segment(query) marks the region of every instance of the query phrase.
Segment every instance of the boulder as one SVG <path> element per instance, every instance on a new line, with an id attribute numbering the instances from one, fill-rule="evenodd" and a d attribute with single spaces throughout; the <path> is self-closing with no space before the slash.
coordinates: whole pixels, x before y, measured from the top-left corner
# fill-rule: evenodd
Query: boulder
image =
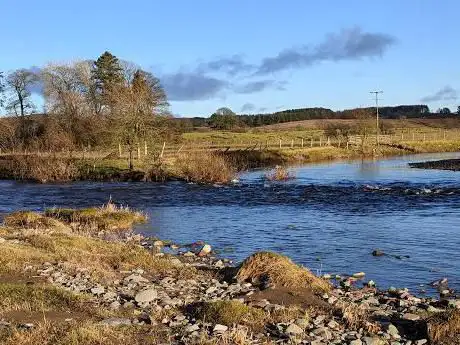
<path id="1" fill-rule="evenodd" d="M 200 256 L 205 256 L 211 253 L 212 248 L 211 245 L 207 244 L 205 244 L 197 251 L 197 255 Z"/>
<path id="2" fill-rule="evenodd" d="M 303 329 L 297 325 L 293 323 L 294 324 L 291 324 L 286 328 L 285 333 L 289 335 L 296 335 L 301 334 L 303 333 Z"/>
<path id="3" fill-rule="evenodd" d="M 373 251 L 372 254 L 374 256 L 384 256 L 385 254 L 384 252 L 378 249 L 377 249 Z"/>

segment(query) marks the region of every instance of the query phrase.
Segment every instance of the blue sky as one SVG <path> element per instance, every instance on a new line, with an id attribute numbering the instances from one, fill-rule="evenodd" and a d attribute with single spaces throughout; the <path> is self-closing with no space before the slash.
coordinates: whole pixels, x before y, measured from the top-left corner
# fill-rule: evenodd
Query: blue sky
<path id="1" fill-rule="evenodd" d="M 386 105 L 427 103 L 433 110 L 444 105 L 456 111 L 460 89 L 460 48 L 458 44 L 460 4 L 459 0 L 303 1 L 184 0 L 154 1 L 142 0 L 80 1 L 44 0 L 0 0 L 0 71 L 44 65 L 49 62 L 65 62 L 80 59 L 95 59 L 107 49 L 121 59 L 132 61 L 157 75 L 167 90 L 173 113 L 185 116 L 209 115 L 218 107 L 227 106 L 239 113 L 267 112 L 287 108 L 321 106 L 338 109 L 372 105 L 370 90 L 383 90 L 382 103 Z"/>

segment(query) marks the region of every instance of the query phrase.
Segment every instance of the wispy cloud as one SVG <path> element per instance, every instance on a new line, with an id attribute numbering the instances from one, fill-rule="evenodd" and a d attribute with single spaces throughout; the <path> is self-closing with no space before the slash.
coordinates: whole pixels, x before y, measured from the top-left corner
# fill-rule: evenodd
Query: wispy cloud
<path id="1" fill-rule="evenodd" d="M 240 112 L 251 112 L 255 110 L 256 108 L 256 106 L 252 103 L 245 103 L 241 108 Z"/>
<path id="2" fill-rule="evenodd" d="M 316 45 L 305 45 L 295 48 L 286 49 L 280 52 L 276 56 L 264 58 L 256 70 L 256 75 L 264 75 L 273 73 L 292 68 L 304 68 L 323 61 L 329 61 L 356 60 L 367 57 L 379 57 L 383 55 L 388 48 L 396 43 L 396 39 L 392 36 L 382 33 L 373 33 L 365 32 L 361 29 L 357 27 L 356 28 L 346 29 L 337 34 L 330 34 L 325 37 L 324 41 Z"/>
<path id="3" fill-rule="evenodd" d="M 428 103 L 432 102 L 445 101 L 454 101 L 458 99 L 458 94 L 457 90 L 448 85 L 446 85 L 435 93 L 421 98 L 421 102 Z"/>
<path id="4" fill-rule="evenodd" d="M 226 81 L 199 73 L 195 72 L 179 72 L 171 74 L 165 74 L 160 77 L 161 82 L 167 93 L 169 100 L 174 101 L 204 100 L 213 98 L 219 95 L 219 93 L 226 89 L 228 85 Z"/>
<path id="5" fill-rule="evenodd" d="M 246 73 L 254 70 L 255 66 L 249 63 L 245 62 L 241 55 L 236 54 L 231 56 L 225 57 L 219 57 L 209 61 L 199 63 L 196 69 L 197 72 L 204 73 L 223 72 L 231 76 L 236 76 L 237 74 Z"/>
<path id="6" fill-rule="evenodd" d="M 247 94 L 259 92 L 269 88 L 274 89 L 280 90 L 284 90 L 285 83 L 284 81 L 266 80 L 259 80 L 261 81 L 256 81 L 248 82 L 242 85 L 236 85 L 233 89 L 234 92 L 242 94 Z"/>

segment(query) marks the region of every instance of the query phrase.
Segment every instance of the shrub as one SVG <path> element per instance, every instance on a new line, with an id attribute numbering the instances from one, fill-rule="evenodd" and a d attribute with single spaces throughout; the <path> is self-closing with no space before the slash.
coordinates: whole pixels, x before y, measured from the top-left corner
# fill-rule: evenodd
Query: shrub
<path id="1" fill-rule="evenodd" d="M 265 174 L 265 178 L 269 181 L 285 181 L 296 178 L 295 177 L 295 175 L 291 172 L 285 168 L 281 166 L 276 166 L 276 168 L 269 172 L 270 173 Z"/>
<path id="2" fill-rule="evenodd" d="M 4 219 L 4 225 L 10 227 L 14 227 L 32 229 L 47 229 L 58 226 L 59 222 L 53 219 L 44 216 L 38 213 L 29 211 L 19 211 L 8 215 Z"/>
<path id="3" fill-rule="evenodd" d="M 456 309 L 436 314 L 427 320 L 427 326 L 429 339 L 431 344 L 439 345 L 458 344 L 459 337 L 460 333 L 460 310 L 454 310 Z"/>
<path id="4" fill-rule="evenodd" d="M 70 181 L 76 179 L 79 171 L 73 161 L 74 160 L 54 157 L 41 157 L 34 155 L 27 155 L 25 156 L 12 156 L 8 165 L 9 175 L 13 178 L 19 180 L 30 180 L 42 183 L 57 181 Z"/>
<path id="5" fill-rule="evenodd" d="M 177 157 L 175 167 L 177 170 L 177 176 L 185 181 L 201 183 L 228 183 L 235 177 L 236 173 L 235 169 L 226 158 L 215 153 L 203 152 L 201 153 L 183 154 Z"/>

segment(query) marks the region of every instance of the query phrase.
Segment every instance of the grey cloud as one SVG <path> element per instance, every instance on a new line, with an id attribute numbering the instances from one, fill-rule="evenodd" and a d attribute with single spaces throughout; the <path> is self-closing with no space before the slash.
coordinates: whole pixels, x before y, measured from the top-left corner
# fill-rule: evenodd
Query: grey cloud
<path id="1" fill-rule="evenodd" d="M 252 103 L 245 103 L 241 108 L 241 112 L 250 112 L 256 109 L 256 106 Z"/>
<path id="2" fill-rule="evenodd" d="M 203 73 L 208 72 L 224 72 L 231 76 L 234 76 L 238 74 L 248 72 L 254 69 L 254 67 L 252 64 L 246 63 L 241 55 L 236 54 L 232 56 L 226 57 L 219 57 L 209 61 L 200 63 L 196 68 L 197 72 Z"/>
<path id="3" fill-rule="evenodd" d="M 265 107 L 261 107 L 257 110 L 259 110 L 259 112 L 264 112 L 268 109 Z"/>
<path id="4" fill-rule="evenodd" d="M 271 88 L 283 91 L 285 88 L 286 82 L 284 81 L 266 80 L 259 80 L 261 81 L 256 81 L 245 83 L 247 84 L 239 85 L 235 86 L 233 89 L 234 92 L 242 94 L 247 94 L 259 92 L 269 88 Z"/>
<path id="5" fill-rule="evenodd" d="M 435 93 L 431 95 L 426 96 L 421 99 L 421 102 L 427 103 L 431 102 L 444 101 L 454 101 L 458 99 L 458 92 L 450 86 L 446 84 L 446 86 L 442 88 Z"/>
<path id="6" fill-rule="evenodd" d="M 178 72 L 171 74 L 166 74 L 160 77 L 161 82 L 167 93 L 169 100 L 174 101 L 204 100 L 216 97 L 222 91 L 227 88 L 228 84 L 227 82 L 219 79 L 194 72 Z"/>
<path id="7" fill-rule="evenodd" d="M 343 29 L 339 34 L 331 34 L 327 35 L 324 41 L 315 46 L 309 46 L 305 45 L 297 48 L 292 48 L 281 51 L 278 55 L 263 59 L 257 70 L 256 74 L 261 75 L 277 72 L 287 69 L 307 67 L 319 62 L 328 61 L 355 60 L 366 57 L 375 57 L 382 56 L 387 49 L 396 43 L 396 39 L 389 35 L 381 33 L 373 33 L 363 32 L 361 28 Z"/>

